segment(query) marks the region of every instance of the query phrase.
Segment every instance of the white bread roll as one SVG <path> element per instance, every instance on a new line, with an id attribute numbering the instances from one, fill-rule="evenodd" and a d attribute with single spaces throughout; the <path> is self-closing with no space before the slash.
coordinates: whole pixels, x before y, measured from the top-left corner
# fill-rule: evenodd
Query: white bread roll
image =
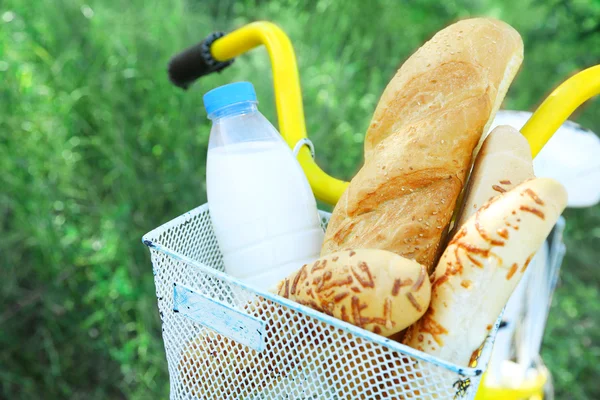
<path id="1" fill-rule="evenodd" d="M 513 188 L 526 180 L 534 177 L 532 156 L 530 147 L 524 136 L 514 128 L 505 125 L 496 127 L 486 138 L 477 156 L 474 167 L 469 180 L 464 203 L 461 213 L 455 225 L 458 229 L 484 204 L 492 198 Z"/>
<path id="2" fill-rule="evenodd" d="M 444 252 L 436 268 L 432 282 L 432 295 L 430 307 L 422 318 L 408 329 L 403 341 L 407 345 L 459 365 L 468 366 L 501 312 L 532 258 L 544 241 L 567 204 L 566 190 L 556 181 L 546 178 L 529 180 L 488 202 L 460 228 Z"/>
<path id="3" fill-rule="evenodd" d="M 387 86 L 379 102 L 365 138 L 365 164 L 353 179 L 336 206 L 329 223 L 321 253 L 325 255 L 347 248 L 375 248 L 387 250 L 416 261 L 430 269 L 434 266 L 441 241 L 450 221 L 470 168 L 473 151 L 493 118 L 523 58 L 523 45 L 519 34 L 510 26 L 500 21 L 481 18 L 460 21 L 439 32 L 407 60 Z"/>
<path id="4" fill-rule="evenodd" d="M 305 265 L 289 277 L 278 283 L 277 294 L 362 328 L 384 336 L 390 336 L 405 329 L 419 319 L 425 312 L 429 305 L 431 288 L 426 268 L 413 260 L 409 260 L 388 251 L 373 249 L 357 249 L 337 252 L 321 258 L 311 265 Z"/>

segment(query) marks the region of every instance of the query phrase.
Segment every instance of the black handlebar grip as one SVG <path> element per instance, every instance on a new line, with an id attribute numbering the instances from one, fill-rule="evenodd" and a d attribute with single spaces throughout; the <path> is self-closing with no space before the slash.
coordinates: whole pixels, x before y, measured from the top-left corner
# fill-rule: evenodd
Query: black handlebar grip
<path id="1" fill-rule="evenodd" d="M 234 59 L 222 62 L 216 60 L 211 56 L 210 48 L 213 42 L 225 34 L 222 32 L 215 32 L 210 35 L 201 42 L 186 49 L 172 58 L 168 65 L 168 75 L 171 82 L 180 88 L 187 89 L 194 81 L 203 76 L 215 72 L 219 72 L 233 63 Z"/>

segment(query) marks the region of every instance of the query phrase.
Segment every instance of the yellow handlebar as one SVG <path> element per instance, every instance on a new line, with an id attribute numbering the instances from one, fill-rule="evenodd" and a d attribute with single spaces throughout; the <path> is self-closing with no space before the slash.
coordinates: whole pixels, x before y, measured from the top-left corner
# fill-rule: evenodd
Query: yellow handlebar
<path id="1" fill-rule="evenodd" d="M 272 67 L 275 92 L 275 99 L 280 131 L 287 144 L 292 148 L 302 139 L 307 137 L 298 72 L 293 48 L 289 39 L 283 31 L 273 23 L 267 22 L 254 22 L 232 32 L 214 42 L 211 47 L 211 54 L 218 61 L 227 61 L 260 45 L 265 45 L 269 54 Z M 315 162 L 306 146 L 302 146 L 298 154 L 298 160 L 304 171 L 315 195 L 319 199 L 334 206 L 346 188 L 348 183 L 332 177 L 321 170 Z"/>
<path id="2" fill-rule="evenodd" d="M 292 149 L 301 140 L 307 137 L 298 72 L 293 48 L 289 39 L 283 31 L 273 23 L 261 21 L 249 24 L 228 34 L 214 42 L 211 47 L 211 55 L 218 61 L 226 61 L 236 57 L 260 45 L 265 45 L 270 57 L 273 73 L 276 105 L 280 132 L 287 143 Z M 578 73 L 559 86 L 541 105 L 526 124 L 521 131 L 530 144 L 534 158 L 554 133 L 583 102 L 600 93 L 600 64 Z M 298 160 L 304 170 L 315 196 L 324 202 L 335 205 L 349 183 L 330 176 L 318 167 L 307 148 L 303 146 L 298 154 Z"/>
<path id="3" fill-rule="evenodd" d="M 521 130 L 522 134 L 526 137 L 531 147 L 533 158 L 537 155 L 542 148 L 556 131 L 581 104 L 600 93 L 600 64 L 580 72 L 564 82 L 549 95 L 523 127 Z"/>

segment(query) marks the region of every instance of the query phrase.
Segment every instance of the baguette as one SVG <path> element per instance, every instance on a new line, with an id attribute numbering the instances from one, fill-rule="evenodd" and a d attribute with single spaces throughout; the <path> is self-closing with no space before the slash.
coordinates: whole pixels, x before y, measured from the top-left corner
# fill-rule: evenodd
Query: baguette
<path id="1" fill-rule="evenodd" d="M 485 203 L 494 197 L 511 189 L 523 182 L 534 177 L 533 164 L 530 146 L 522 134 L 514 128 L 505 125 L 496 127 L 485 140 L 477 156 L 467 187 L 465 199 L 462 210 L 455 226 L 459 228 Z"/>
<path id="2" fill-rule="evenodd" d="M 403 343 L 420 350 L 461 366 L 468 366 L 498 317 L 534 255 L 544 241 L 567 204 L 566 190 L 557 182 L 546 177 L 527 181 L 513 189 L 494 198 L 483 206 L 461 227 L 444 252 L 436 268 L 432 281 L 431 304 L 424 316 L 407 330 Z"/>
<path id="3" fill-rule="evenodd" d="M 372 249 L 358 249 L 334 253 L 319 259 L 312 265 L 306 265 L 278 284 L 277 294 L 365 329 L 384 336 L 390 336 L 403 330 L 416 321 L 423 315 L 429 304 L 431 287 L 425 267 L 414 261 L 406 259 L 388 251 Z"/>
<path id="4" fill-rule="evenodd" d="M 321 252 L 322 256 L 347 248 L 374 248 L 388 250 L 407 258 L 415 260 L 429 269 L 433 267 L 440 242 L 453 214 L 457 198 L 463 187 L 471 162 L 472 154 L 482 135 L 489 125 L 522 61 L 524 49 L 519 34 L 510 26 L 500 21 L 479 18 L 460 21 L 439 32 L 406 61 L 388 85 L 380 100 L 365 138 L 365 163 L 348 187 L 337 204 L 330 220 Z"/>

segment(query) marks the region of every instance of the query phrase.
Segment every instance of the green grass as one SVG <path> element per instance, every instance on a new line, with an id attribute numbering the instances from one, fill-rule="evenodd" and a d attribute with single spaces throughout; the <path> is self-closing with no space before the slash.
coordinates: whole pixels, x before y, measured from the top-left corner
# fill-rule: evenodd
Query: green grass
<path id="1" fill-rule="evenodd" d="M 228 1 L 4 0 L 0 8 L 0 225 L 0 397 L 13 398 L 131 399 L 168 398 L 168 380 L 148 252 L 140 241 L 142 234 L 205 201 L 205 158 L 209 128 L 200 99 L 206 90 L 233 80 L 251 80 L 257 88 L 262 113 L 276 122 L 268 57 L 263 48 L 239 59 L 226 72 L 204 79 L 185 93 L 171 86 L 166 78 L 166 65 L 170 56 L 215 30 L 229 30 L 259 18 L 277 22 L 289 34 L 297 52 L 309 134 L 317 149 L 317 160 L 324 170 L 348 180 L 360 166 L 364 133 L 381 92 L 399 65 L 427 38 L 452 21 L 471 15 L 489 15 L 506 20 L 520 31 L 525 40 L 525 63 L 504 104 L 508 109 L 533 109 L 553 87 L 580 69 L 598 63 L 600 4 L 597 0 L 503 2 L 499 0 L 413 1 Z M 598 382 L 600 353 L 599 288 L 600 207 L 566 212 L 568 252 L 546 332 L 543 357 L 553 373 L 559 399 L 600 399 Z M 600 133 L 600 105 L 596 99 L 583 106 L 571 119 Z"/>

